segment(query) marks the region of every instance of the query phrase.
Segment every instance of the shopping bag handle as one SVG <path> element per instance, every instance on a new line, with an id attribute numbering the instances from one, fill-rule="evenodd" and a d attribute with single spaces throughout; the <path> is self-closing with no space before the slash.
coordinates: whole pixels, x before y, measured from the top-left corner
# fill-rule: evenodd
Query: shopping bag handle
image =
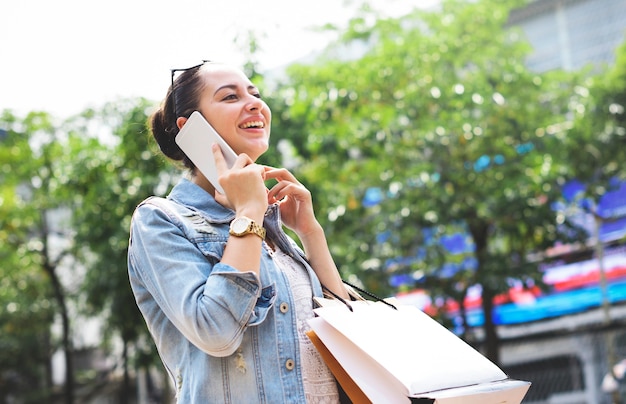
<path id="1" fill-rule="evenodd" d="M 376 295 L 357 286 L 342 279 L 343 283 L 353 289 L 363 294 L 364 294 L 378 302 L 381 302 L 394 309 L 397 310 L 397 307 Z M 322 289 L 347 306 L 350 311 L 354 311 L 350 303 L 340 296 L 335 293 L 331 290 L 322 284 Z M 365 300 L 360 295 L 361 300 Z"/>

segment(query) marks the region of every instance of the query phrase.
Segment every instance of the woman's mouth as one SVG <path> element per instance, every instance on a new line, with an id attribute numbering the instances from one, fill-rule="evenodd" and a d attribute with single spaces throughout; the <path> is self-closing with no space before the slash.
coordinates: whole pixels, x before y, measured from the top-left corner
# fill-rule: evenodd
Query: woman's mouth
<path id="1" fill-rule="evenodd" d="M 239 127 L 243 129 L 255 128 L 260 129 L 264 128 L 265 126 L 263 122 L 261 121 L 249 121 L 251 122 L 246 122 L 240 125 Z"/>

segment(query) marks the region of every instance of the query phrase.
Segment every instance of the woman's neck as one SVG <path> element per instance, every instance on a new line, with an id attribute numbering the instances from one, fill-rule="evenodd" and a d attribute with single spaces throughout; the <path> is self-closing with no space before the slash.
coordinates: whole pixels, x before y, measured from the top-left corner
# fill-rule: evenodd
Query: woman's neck
<path id="1" fill-rule="evenodd" d="M 203 189 L 212 196 L 215 195 L 216 190 L 213 186 L 197 168 L 192 171 L 188 172 L 187 177 L 191 182 L 197 185 Z"/>

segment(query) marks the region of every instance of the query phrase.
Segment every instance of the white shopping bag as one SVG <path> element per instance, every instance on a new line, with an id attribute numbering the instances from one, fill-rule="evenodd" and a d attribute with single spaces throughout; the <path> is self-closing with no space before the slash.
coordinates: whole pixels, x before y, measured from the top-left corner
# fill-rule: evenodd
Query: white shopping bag
<path id="1" fill-rule="evenodd" d="M 322 307 L 315 309 L 317 317 L 309 320 L 312 330 L 321 343 L 362 392 L 373 403 L 408 403 L 412 402 L 446 404 L 519 404 L 530 386 L 529 382 L 509 379 L 501 369 L 442 325 L 415 307 L 394 303 L 395 309 L 381 302 L 355 301 L 349 303 L 353 311 L 339 301 L 322 299 Z"/>

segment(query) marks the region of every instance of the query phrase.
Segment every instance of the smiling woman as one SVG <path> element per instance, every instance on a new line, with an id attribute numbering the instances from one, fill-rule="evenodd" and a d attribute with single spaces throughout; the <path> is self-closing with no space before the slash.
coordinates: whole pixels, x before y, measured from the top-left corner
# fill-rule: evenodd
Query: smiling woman
<path id="1" fill-rule="evenodd" d="M 151 118 L 152 133 L 164 154 L 173 160 L 182 162 L 189 174 L 174 187 L 166 198 L 150 197 L 139 205 L 133 215 L 128 256 L 129 278 L 137 303 L 157 346 L 161 358 L 176 384 L 178 402 L 253 403 L 340 403 L 341 390 L 305 332 L 309 330 L 307 320 L 313 317 L 313 298 L 322 296 L 323 287 L 345 298 L 347 294 L 329 251 L 325 235 L 313 211 L 311 194 L 288 169 L 257 165 L 255 160 L 268 149 L 271 124 L 271 111 L 252 82 L 238 69 L 221 63 L 205 62 L 187 69 L 173 69 L 178 75 L 173 81 L 161 106 Z M 214 157 L 220 193 L 179 147 L 175 137 L 194 120 L 200 113 L 237 154 L 231 168 L 227 166 L 220 147 L 210 144 L 197 144 L 207 158 Z M 284 232 L 283 225 L 292 230 L 300 239 L 303 250 Z M 274 180 L 275 184 L 268 190 L 265 180 Z"/>

